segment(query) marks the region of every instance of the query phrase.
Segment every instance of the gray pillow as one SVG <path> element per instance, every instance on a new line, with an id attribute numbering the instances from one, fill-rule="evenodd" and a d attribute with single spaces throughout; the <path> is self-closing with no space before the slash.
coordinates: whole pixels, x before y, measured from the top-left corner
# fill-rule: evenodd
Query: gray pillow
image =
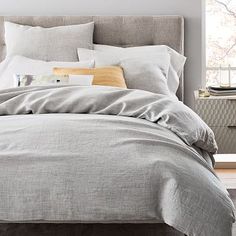
<path id="1" fill-rule="evenodd" d="M 77 48 L 80 47 L 89 49 L 93 49 L 93 40 L 94 22 L 89 23 L 85 24 L 64 26 L 54 27 L 50 28 L 36 27 L 21 25 L 9 22 L 5 22 L 5 39 L 7 50 L 7 56 L 19 55 L 34 59 L 48 61 L 78 61 Z"/>
<path id="2" fill-rule="evenodd" d="M 138 58 L 131 58 L 125 59 L 120 62 L 120 65 L 123 69 L 126 83 L 128 88 L 131 89 L 137 89 L 149 91 L 155 93 L 160 94 L 176 97 L 173 93 L 170 92 L 168 88 L 166 76 L 164 71 L 160 67 L 157 62 L 146 59 L 140 58 L 136 57 Z"/>
<path id="3" fill-rule="evenodd" d="M 101 66 L 116 65 L 122 60 L 130 58 L 134 58 L 139 57 L 141 61 L 147 58 L 154 62 L 164 71 L 167 78 L 167 84 L 169 89 L 172 93 L 176 94 L 177 90 L 179 86 L 179 77 L 177 71 L 182 72 L 183 68 L 186 58 L 176 52 L 172 49 L 168 47 L 163 45 L 151 46 L 142 46 L 138 47 L 122 48 L 104 45 L 100 45 L 94 44 L 94 50 L 91 50 L 82 48 L 78 48 L 78 55 L 80 61 L 87 60 L 95 60 L 96 66 Z M 168 56 L 169 60 L 167 62 L 166 60 Z"/>
<path id="4" fill-rule="evenodd" d="M 145 54 L 143 53 L 131 53 L 123 54 L 114 52 L 114 53 L 100 51 L 94 50 L 83 49 L 79 48 L 78 53 L 80 61 L 89 60 L 95 60 L 95 65 L 98 66 L 118 65 L 122 67 L 124 71 L 125 80 L 128 88 L 131 89 L 137 89 L 149 91 L 155 93 L 176 97 L 174 93 L 170 90 L 168 85 L 167 76 L 169 72 L 170 64 L 170 53 L 154 53 L 150 55 L 150 53 Z"/>

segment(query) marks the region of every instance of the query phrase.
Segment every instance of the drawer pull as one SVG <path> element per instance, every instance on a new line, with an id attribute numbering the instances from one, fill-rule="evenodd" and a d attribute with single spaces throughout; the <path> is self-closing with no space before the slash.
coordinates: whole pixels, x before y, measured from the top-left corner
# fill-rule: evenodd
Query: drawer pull
<path id="1" fill-rule="evenodd" d="M 231 125 L 233 126 L 226 126 L 230 129 L 236 129 L 236 125 Z"/>

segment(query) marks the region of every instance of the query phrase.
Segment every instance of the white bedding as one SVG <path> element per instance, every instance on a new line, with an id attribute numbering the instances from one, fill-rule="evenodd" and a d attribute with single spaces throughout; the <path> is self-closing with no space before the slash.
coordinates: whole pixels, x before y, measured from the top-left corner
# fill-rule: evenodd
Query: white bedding
<path id="1" fill-rule="evenodd" d="M 22 56 L 14 56 L 10 57 L 7 57 L 0 65 L 0 89 L 4 89 L 11 88 L 16 86 L 14 74 L 25 75 L 49 75 L 53 74 L 53 68 L 56 67 L 67 67 L 90 68 L 94 67 L 94 60 L 89 61 L 77 62 L 57 62 L 53 61 L 49 62 L 27 58 Z"/>

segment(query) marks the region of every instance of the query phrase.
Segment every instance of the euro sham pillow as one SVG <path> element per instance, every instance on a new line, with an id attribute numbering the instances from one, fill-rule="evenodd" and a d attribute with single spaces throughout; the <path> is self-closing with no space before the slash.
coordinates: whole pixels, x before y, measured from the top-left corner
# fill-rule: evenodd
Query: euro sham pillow
<path id="1" fill-rule="evenodd" d="M 5 39 L 7 51 L 7 56 L 19 55 L 27 57 L 34 59 L 48 61 L 78 61 L 77 50 L 78 47 L 84 48 L 93 49 L 93 42 L 94 22 L 84 24 L 53 27 L 52 28 L 34 27 L 23 25 L 21 25 L 9 22 L 5 22 Z"/>
<path id="2" fill-rule="evenodd" d="M 123 71 L 121 67 L 117 66 L 108 66 L 110 67 L 92 68 L 93 69 L 85 68 L 54 68 L 54 74 L 57 75 L 82 75 L 93 76 L 93 80 L 92 85 L 108 86 L 124 88 L 127 88 L 124 76 L 123 75 Z"/>
<path id="3" fill-rule="evenodd" d="M 56 67 L 69 67 L 90 68 L 94 67 L 94 61 L 72 62 L 54 62 L 56 61 L 49 62 L 38 60 L 31 59 L 21 56 L 15 56 L 11 57 L 7 57 L 0 65 L 0 89 L 6 89 L 10 88 L 15 87 L 15 76 L 13 76 L 17 74 L 20 75 L 49 75 L 53 74 L 53 68 Z"/>
<path id="4" fill-rule="evenodd" d="M 131 58 L 139 57 L 144 59 L 148 57 L 151 61 L 161 57 L 165 54 L 169 55 L 170 59 L 170 64 L 168 65 L 167 82 L 169 90 L 176 95 L 177 90 L 179 86 L 179 78 L 183 71 L 184 65 L 187 58 L 170 48 L 164 45 L 152 46 L 147 46 L 124 48 L 116 47 L 105 45 L 98 45 L 94 44 L 94 50 L 90 50 L 78 48 L 78 52 L 79 60 L 83 60 L 94 59 L 96 66 L 115 65 L 119 64 L 120 61 L 124 59 Z"/>

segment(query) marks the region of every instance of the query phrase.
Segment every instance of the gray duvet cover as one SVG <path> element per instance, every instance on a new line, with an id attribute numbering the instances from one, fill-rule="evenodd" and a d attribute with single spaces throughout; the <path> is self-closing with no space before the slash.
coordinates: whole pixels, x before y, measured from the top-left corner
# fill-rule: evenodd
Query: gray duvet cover
<path id="1" fill-rule="evenodd" d="M 214 173 L 210 161 L 217 148 L 212 131 L 197 115 L 179 101 L 163 96 L 139 90 L 126 90 L 107 87 L 52 86 L 48 87 L 28 87 L 0 91 L 0 222 L 52 222 L 115 223 L 165 223 L 190 236 L 230 236 L 232 224 L 234 220 L 233 205 L 227 192 Z"/>

